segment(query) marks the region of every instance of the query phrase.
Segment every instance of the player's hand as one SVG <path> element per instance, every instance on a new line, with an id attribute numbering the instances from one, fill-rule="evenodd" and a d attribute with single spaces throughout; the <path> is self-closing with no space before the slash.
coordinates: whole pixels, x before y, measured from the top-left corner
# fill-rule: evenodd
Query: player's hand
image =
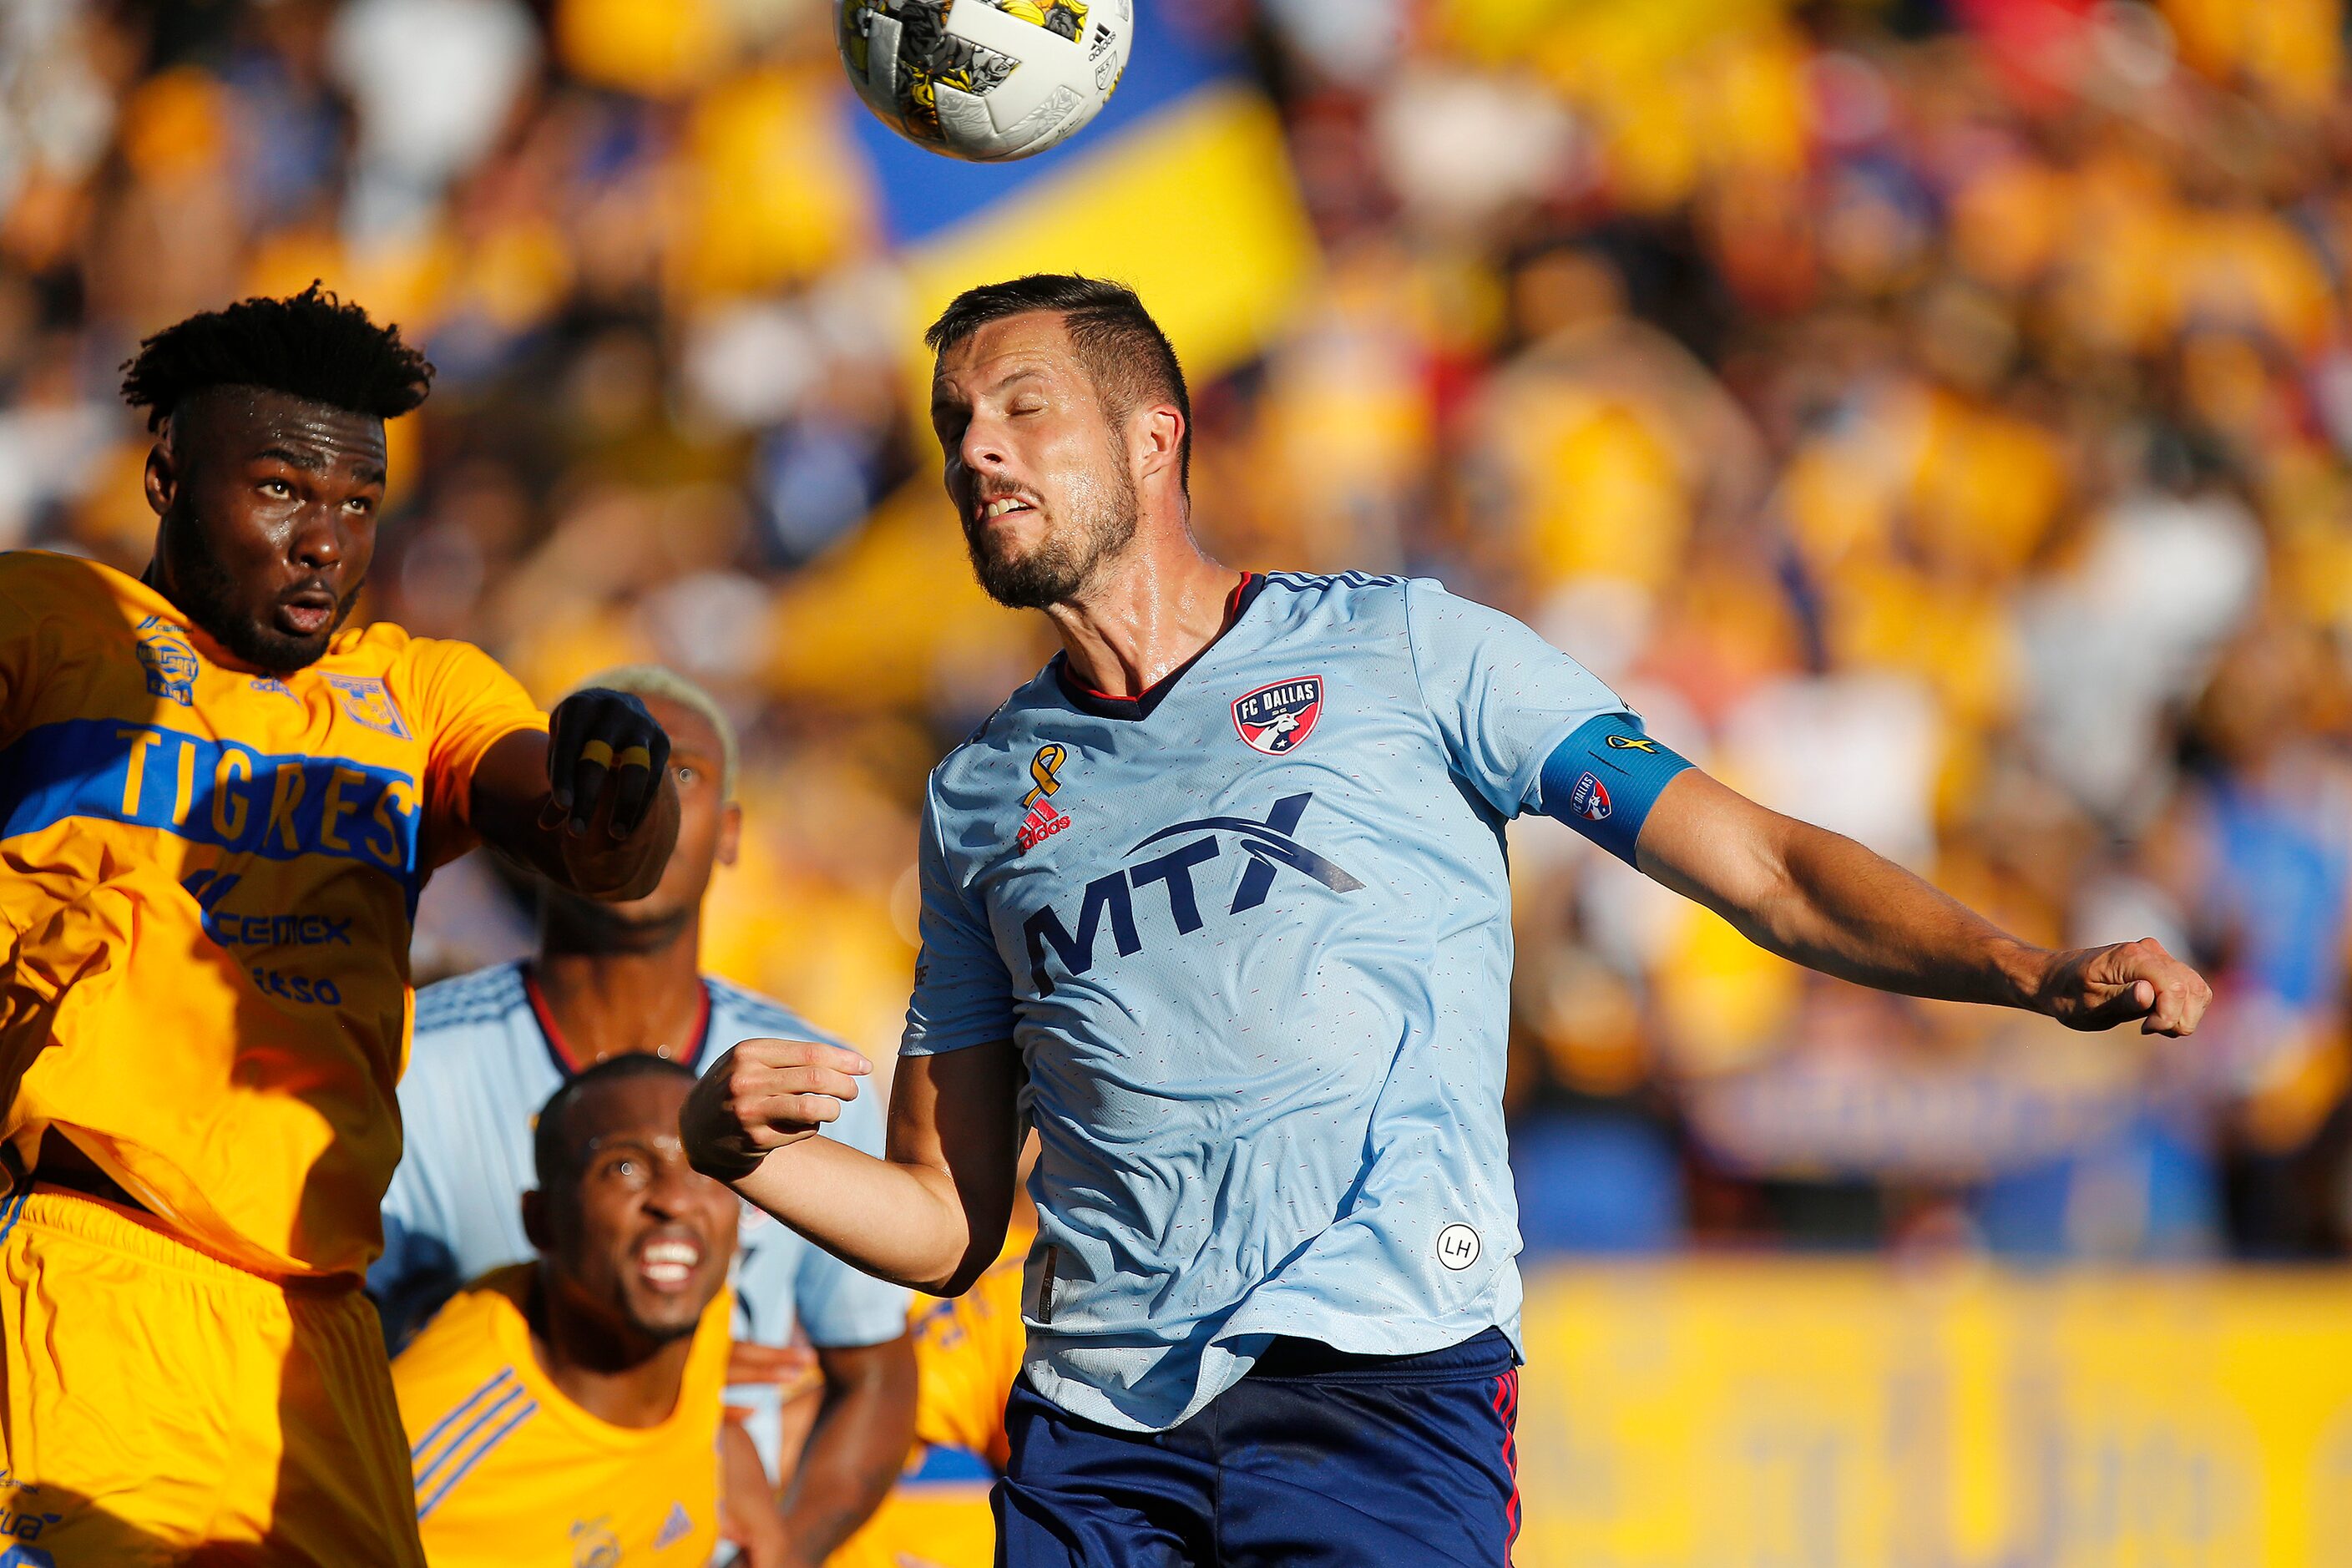
<path id="1" fill-rule="evenodd" d="M 803 1344 L 772 1345 L 738 1340 L 731 1343 L 726 1379 L 729 1387 L 767 1384 L 792 1392 L 817 1373 L 818 1362 L 814 1349 Z"/>
<path id="2" fill-rule="evenodd" d="M 839 1119 L 843 1104 L 858 1097 L 860 1079 L 871 1074 L 871 1064 L 853 1051 L 815 1042 L 754 1038 L 736 1046 L 713 1064 L 696 1084 L 681 1110 L 681 1136 L 694 1169 L 729 1184 L 751 1174 L 771 1152 L 814 1134 L 821 1126 Z"/>
<path id="3" fill-rule="evenodd" d="M 2072 1028 L 2101 1031 L 2137 1018 L 2143 1033 L 2183 1037 L 2194 1032 L 2212 997 L 2207 981 L 2150 938 L 2130 942 L 2054 954 L 2034 1000 L 2036 1007 Z"/>
<path id="4" fill-rule="evenodd" d="M 667 773 L 670 740 L 636 695 L 592 687 L 565 698 L 551 713 L 547 756 L 551 828 L 561 822 L 571 837 L 583 837 L 601 821 L 613 840 L 625 840 L 635 835 Z"/>

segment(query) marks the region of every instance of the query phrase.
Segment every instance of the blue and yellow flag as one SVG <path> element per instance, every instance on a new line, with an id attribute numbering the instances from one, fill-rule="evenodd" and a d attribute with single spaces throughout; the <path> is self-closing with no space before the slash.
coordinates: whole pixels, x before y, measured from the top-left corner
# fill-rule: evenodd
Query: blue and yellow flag
<path id="1" fill-rule="evenodd" d="M 919 149 L 862 113 L 859 131 L 884 194 L 886 232 L 908 266 L 915 311 L 926 322 L 959 291 L 976 284 L 1034 271 L 1075 271 L 1116 279 L 1135 288 L 1162 324 L 1194 377 L 1213 376 L 1255 354 L 1300 297 L 1318 265 L 1315 240 L 1297 192 L 1276 111 L 1234 55 L 1185 24 L 1175 0 L 1138 0 L 1137 31 L 1131 61 L 1117 91 L 1093 123 L 1056 149 L 1013 164 L 968 164 Z"/>

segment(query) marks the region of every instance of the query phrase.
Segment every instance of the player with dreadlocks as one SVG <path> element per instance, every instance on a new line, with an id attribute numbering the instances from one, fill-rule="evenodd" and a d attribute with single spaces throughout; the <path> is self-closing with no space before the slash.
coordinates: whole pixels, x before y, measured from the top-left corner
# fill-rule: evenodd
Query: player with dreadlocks
<path id="1" fill-rule="evenodd" d="M 152 560 L 140 578 L 39 551 L 0 554 L 0 1510 L 42 1522 L 34 1562 L 149 1563 L 214 1561 L 422 1566 L 404 1438 L 375 1316 L 359 1285 L 379 1245 L 378 1207 L 402 1147 L 394 1095 L 412 1016 L 407 956 L 415 903 L 430 870 L 480 840 L 572 892 L 623 900 L 652 890 L 675 843 L 679 810 L 664 734 L 636 698 L 592 689 L 541 715 L 513 679 L 477 648 L 348 622 L 372 562 L 387 475 L 384 423 L 424 401 L 431 367 L 391 329 L 316 287 L 289 299 L 254 299 L 184 321 L 144 342 L 122 387 L 155 432 L 144 488 L 159 521 Z"/>

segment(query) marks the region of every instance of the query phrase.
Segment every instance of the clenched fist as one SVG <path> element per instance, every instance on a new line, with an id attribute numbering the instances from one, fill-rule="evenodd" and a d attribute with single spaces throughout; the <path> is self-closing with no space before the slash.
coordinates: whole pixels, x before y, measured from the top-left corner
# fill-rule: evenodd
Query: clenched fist
<path id="1" fill-rule="evenodd" d="M 702 1075 L 681 1110 L 681 1134 L 689 1161 L 697 1171 L 723 1182 L 735 1183 L 756 1170 L 769 1152 L 808 1137 L 840 1116 L 843 1103 L 859 1096 L 859 1079 L 872 1073 L 869 1062 L 853 1051 L 815 1042 L 763 1038 L 744 1041 L 727 1052 Z"/>
<path id="2" fill-rule="evenodd" d="M 2194 1032 L 2212 997 L 2204 979 L 2150 938 L 2130 942 L 2053 954 L 2033 998 L 2036 1008 L 2074 1029 L 2102 1030 L 2138 1018 L 2142 1033 L 2182 1037 Z"/>

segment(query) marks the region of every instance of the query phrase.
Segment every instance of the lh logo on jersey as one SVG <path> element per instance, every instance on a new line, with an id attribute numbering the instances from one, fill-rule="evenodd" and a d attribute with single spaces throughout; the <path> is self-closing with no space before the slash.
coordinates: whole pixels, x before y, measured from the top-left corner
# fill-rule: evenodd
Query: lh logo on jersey
<path id="1" fill-rule="evenodd" d="M 1325 687 L 1320 675 L 1290 679 L 1256 689 L 1235 700 L 1231 708 L 1239 737 L 1255 750 L 1268 755 L 1285 755 L 1306 742 L 1320 716 Z"/>
<path id="2" fill-rule="evenodd" d="M 1586 819 L 1597 822 L 1607 819 L 1612 810 L 1611 798 L 1604 784 L 1592 773 L 1588 771 L 1581 774 L 1571 790 L 1569 803 L 1571 810 Z"/>
<path id="3" fill-rule="evenodd" d="M 1436 1252 L 1441 1262 L 1447 1269 L 1459 1272 L 1475 1263 L 1482 1250 L 1480 1239 L 1476 1231 L 1468 1225 L 1458 1222 L 1445 1226 L 1437 1238 Z"/>

